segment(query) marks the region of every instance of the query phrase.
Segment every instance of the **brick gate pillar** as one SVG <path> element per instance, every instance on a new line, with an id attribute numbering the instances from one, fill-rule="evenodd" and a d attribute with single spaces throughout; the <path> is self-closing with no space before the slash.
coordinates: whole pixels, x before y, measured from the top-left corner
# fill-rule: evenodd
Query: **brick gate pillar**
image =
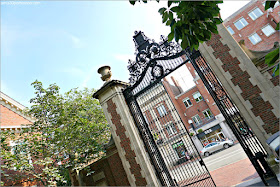
<path id="1" fill-rule="evenodd" d="M 140 136 L 124 97 L 122 91 L 129 84 L 116 80 L 106 82 L 96 93 L 94 93 L 93 97 L 99 100 L 108 123 L 109 123 L 112 135 L 120 157 L 129 182 L 131 186 L 162 186 L 156 176 L 155 171 L 150 161 L 148 154 L 145 149 L 143 142 Z"/>
<path id="2" fill-rule="evenodd" d="M 227 30 L 222 23 L 218 27 L 219 34 L 213 34 L 211 40 L 199 45 L 199 49 L 202 55 L 207 61 L 218 78 L 220 80 L 230 96 L 239 109 L 244 118 L 255 133 L 268 153 L 272 153 L 271 152 L 265 142 L 268 137 L 279 130 L 279 115 L 280 117 L 279 108 L 279 84 L 277 85 L 273 84 L 273 82 L 263 75 L 261 73 Z"/>

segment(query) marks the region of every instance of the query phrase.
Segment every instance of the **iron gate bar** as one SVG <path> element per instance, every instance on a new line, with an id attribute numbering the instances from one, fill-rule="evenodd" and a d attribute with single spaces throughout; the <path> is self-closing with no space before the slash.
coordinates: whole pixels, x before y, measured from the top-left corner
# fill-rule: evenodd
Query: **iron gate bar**
<path id="1" fill-rule="evenodd" d="M 277 177 L 273 171 L 264 159 L 267 155 L 263 147 L 260 143 L 256 137 L 251 131 L 246 122 L 238 111 L 237 107 L 233 103 L 225 91 L 217 78 L 207 63 L 202 56 L 199 51 L 195 51 L 191 52 L 188 48 L 187 51 L 187 55 L 190 61 L 202 80 L 207 89 L 217 105 L 221 112 L 225 117 L 227 123 L 231 128 L 234 134 L 243 148 L 262 180 L 267 187 L 270 184 L 266 181 L 270 178 L 274 178 L 278 182 Z M 234 123 L 234 119 L 237 119 L 241 126 L 249 132 L 250 138 L 245 138 L 237 129 Z M 230 109 L 230 112 L 233 112 L 234 116 L 233 117 L 229 116 L 228 112 L 224 109 Z M 214 88 L 209 84 L 209 80 L 212 85 L 219 89 L 220 93 L 215 92 L 215 87 Z M 218 98 L 217 94 L 222 94 L 226 97 L 220 99 Z M 252 153 L 255 152 L 255 155 Z M 254 147 L 254 149 L 250 149 Z M 261 167 L 260 162 L 262 165 Z"/>
<path id="2" fill-rule="evenodd" d="M 139 106 L 135 99 L 135 97 L 131 95 L 130 89 L 126 89 L 125 91 L 124 89 L 124 95 L 127 100 L 129 108 L 134 120 L 138 125 L 136 125 L 143 141 L 146 149 L 151 159 L 151 161 L 155 168 L 156 174 L 158 177 L 160 181 L 163 186 L 175 186 L 175 184 L 170 175 L 162 157 L 160 153 L 152 136 L 150 131 L 149 131 L 146 123 L 144 119 L 143 114 L 139 111 L 141 111 Z M 163 179 L 165 178 L 162 172 L 166 172 L 167 181 Z M 139 125 L 142 121 L 143 126 L 142 130 Z M 152 149 L 153 148 L 156 150 L 152 151 Z M 133 107 L 134 109 L 136 111 L 133 111 Z M 153 145 L 149 145 L 149 143 L 151 144 Z M 138 121 L 137 119 L 138 116 Z"/>
<path id="3" fill-rule="evenodd" d="M 190 183 L 182 183 L 188 185 L 197 183 L 209 178 L 213 181 L 210 182 L 206 181 L 205 182 L 200 184 L 199 186 L 215 186 L 214 182 L 210 176 L 209 172 L 208 171 L 206 167 L 206 171 L 201 168 L 197 164 L 196 167 L 191 167 L 187 168 L 190 170 L 181 170 L 184 168 L 179 167 L 180 170 L 179 174 L 177 171 L 176 176 L 180 178 L 179 179 L 181 184 L 183 184 L 181 183 L 188 180 L 183 177 L 187 177 L 182 173 L 189 173 L 187 174 L 191 176 L 195 173 L 199 171 L 199 173 L 201 173 L 201 175 L 197 175 L 193 177 Z M 171 102 L 168 102 L 167 107 L 169 109 L 163 119 L 164 120 L 163 124 L 165 124 L 169 121 L 171 121 L 171 116 L 167 114 L 175 111 L 177 112 L 175 107 L 172 102 L 168 94 L 165 90 L 166 90 L 162 84 L 161 82 L 159 83 L 154 83 L 151 85 L 161 85 L 164 89 L 166 97 L 161 95 L 161 98 L 165 101 L 169 99 Z M 176 120 L 174 122 L 178 124 L 181 123 L 187 135 L 189 136 L 186 129 L 186 128 L 182 122 L 179 115 L 178 115 Z M 161 151 L 161 154 L 168 160 L 175 160 L 169 156 L 165 151 Z M 202 164 L 203 162 L 195 146 L 194 145 L 190 148 L 195 149 L 196 153 L 200 158 L 201 162 L 197 161 L 196 163 L 200 165 Z M 151 98 L 152 98 L 159 94 L 154 91 L 152 96 L 151 94 Z M 191 141 L 192 141 L 190 137 L 189 137 L 188 141 Z M 141 98 L 142 100 L 144 99 L 145 100 L 142 96 Z M 193 163 L 189 165 L 192 165 L 196 162 Z M 187 141 L 187 145 L 189 145 L 189 144 Z M 174 143 L 176 139 L 175 140 L 173 139 Z M 171 107 L 168 105 L 172 105 Z M 185 140 L 184 143 L 186 144 Z M 175 182 L 177 183 L 176 179 Z M 194 181 L 195 179 L 195 182 L 191 182 Z M 168 139 L 171 140 L 173 140 L 172 139 Z M 196 168 L 196 170 L 193 169 Z M 204 176 L 207 175 L 206 177 Z"/>
<path id="4" fill-rule="evenodd" d="M 267 163 L 265 159 L 267 153 L 238 110 L 207 63 L 201 55 L 199 51 L 182 50 L 177 43 L 168 42 L 166 38 L 162 37 L 162 42 L 158 44 L 150 40 L 140 31 L 134 37 L 137 49 L 136 62 L 129 61 L 130 83 L 132 84 L 123 91 L 124 95 L 137 127 L 158 177 L 163 186 L 178 185 L 190 185 L 194 184 L 202 186 L 201 184 L 215 185 L 215 184 L 190 136 L 167 91 L 163 84 L 162 79 L 186 63 L 187 61 L 182 60 L 181 56 L 186 54 L 189 60 L 192 64 L 223 115 L 226 121 L 263 181 L 265 185 L 269 185 L 267 181 L 269 177 L 277 180 L 276 176 Z M 145 108 L 149 111 L 153 109 L 153 105 L 157 105 L 161 102 L 167 106 L 163 116 L 158 117 L 155 113 L 148 117 L 152 120 L 147 122 L 144 116 Z M 177 149 L 173 150 L 173 146 L 180 142 L 180 149 L 198 154 L 198 158 L 190 159 L 190 163 L 181 163 L 180 158 L 185 158 L 180 156 Z M 172 151 L 176 151 L 179 158 L 179 166 L 169 166 L 176 158 Z M 155 141 L 151 131 L 158 132 L 162 141 L 161 144 Z M 168 126 L 170 133 L 173 128 L 172 133 L 165 134 L 163 130 Z M 168 138 L 176 131 L 176 136 Z M 156 103 L 153 104 L 153 99 L 158 99 Z M 181 129 L 178 134 L 176 127 Z M 140 105 L 143 99 L 144 105 Z M 210 184 L 208 179 L 211 177 Z M 158 93 L 156 92 L 159 87 Z"/>
<path id="5" fill-rule="evenodd" d="M 196 146 L 194 146 L 194 148 L 198 154 L 198 155 L 200 159 L 199 161 L 200 165 L 205 167 L 206 171 L 209 175 L 208 177 L 204 178 L 188 184 L 189 185 L 194 184 L 209 178 L 211 179 L 213 185 L 216 186 L 216 185 L 210 174 L 210 173 L 203 160 Z M 195 145 L 193 141 L 188 132 L 188 131 L 181 118 L 180 115 L 178 115 L 179 118 L 188 135 L 188 136 L 191 141 L 193 145 Z M 178 114 L 179 114 L 177 110 L 173 103 L 174 102 L 171 102 L 177 113 Z M 166 92 L 170 100 L 172 101 L 172 100 L 169 94 L 167 93 L 169 92 Z M 185 186 L 187 186 L 186 184 Z M 210 186 L 212 186 L 211 184 Z M 165 89 L 166 91 L 166 88 Z"/>

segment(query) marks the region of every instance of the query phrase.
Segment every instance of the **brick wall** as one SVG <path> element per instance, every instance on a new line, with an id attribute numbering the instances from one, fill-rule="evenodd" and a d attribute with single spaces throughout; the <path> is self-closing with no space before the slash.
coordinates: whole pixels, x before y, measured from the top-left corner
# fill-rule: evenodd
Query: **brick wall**
<path id="1" fill-rule="evenodd" d="M 142 176 L 141 172 L 141 168 L 139 164 L 137 163 L 136 159 L 136 155 L 134 151 L 134 150 L 131 149 L 131 143 L 129 137 L 127 137 L 126 132 L 126 130 L 121 121 L 121 117 L 120 116 L 117 112 L 117 108 L 115 103 L 111 99 L 107 101 L 107 109 L 109 114 L 111 114 L 111 120 L 114 125 L 115 125 L 116 129 L 116 133 L 117 135 L 120 139 L 120 144 L 122 148 L 125 152 L 125 157 L 128 162 L 130 166 L 130 172 L 134 175 L 135 179 L 135 184 L 138 186 L 143 186 L 147 185 L 146 179 Z"/>
<path id="2" fill-rule="evenodd" d="M 90 171 L 94 171 L 94 173 L 90 175 L 87 175 L 88 171 L 84 170 L 81 171 L 79 175 L 81 181 L 80 185 L 77 179 L 76 180 L 76 175 L 74 172 L 72 176 L 74 184 L 71 185 L 78 186 L 78 185 L 87 186 L 98 186 L 102 184 L 108 186 L 128 186 L 130 185 L 125 171 L 122 164 L 121 160 L 116 150 L 115 144 L 113 147 L 112 145 L 109 151 L 107 148 L 107 153 L 108 157 L 99 160 L 95 162 L 90 165 Z"/>
<path id="3" fill-rule="evenodd" d="M 258 85 L 253 85 L 251 81 L 250 82 L 251 77 L 249 73 L 245 70 L 241 69 L 239 60 L 237 57 L 233 57 L 231 53 L 228 52 L 231 50 L 226 44 L 221 43 L 221 36 L 214 33 L 210 41 L 206 42 L 206 45 L 212 48 L 214 52 L 213 53 L 214 57 L 222 62 L 222 66 L 224 72 L 228 73 L 232 76 L 231 80 L 234 85 L 239 87 L 242 93 L 240 94 L 245 101 L 249 101 L 252 106 L 251 110 L 256 117 L 260 117 L 263 122 L 263 128 L 267 134 L 277 132 L 279 129 L 279 117 L 275 116 L 274 111 L 273 113 L 273 108 L 270 102 L 264 100 L 262 96 L 261 97 L 262 92 Z"/>
<path id="4" fill-rule="evenodd" d="M 30 124 L 31 122 L 18 114 L 6 107 L 2 105 L 0 105 L 1 116 L 0 117 L 1 126 L 19 126 L 23 124 Z"/>

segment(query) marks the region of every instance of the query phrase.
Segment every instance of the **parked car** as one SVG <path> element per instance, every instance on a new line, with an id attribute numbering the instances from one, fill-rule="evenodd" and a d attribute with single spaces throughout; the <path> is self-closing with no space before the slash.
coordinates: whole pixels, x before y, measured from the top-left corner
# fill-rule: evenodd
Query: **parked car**
<path id="1" fill-rule="evenodd" d="M 200 151 L 201 155 L 203 155 L 207 157 L 208 156 L 212 153 L 224 148 L 226 149 L 230 147 L 230 146 L 234 144 L 232 140 L 225 140 L 227 141 L 217 142 L 213 142 L 208 144 Z"/>
<path id="2" fill-rule="evenodd" d="M 275 160 L 278 164 L 279 162 L 279 155 L 280 139 L 280 131 L 278 131 L 267 139 L 266 142 L 269 146 L 273 153 L 275 157 Z"/>

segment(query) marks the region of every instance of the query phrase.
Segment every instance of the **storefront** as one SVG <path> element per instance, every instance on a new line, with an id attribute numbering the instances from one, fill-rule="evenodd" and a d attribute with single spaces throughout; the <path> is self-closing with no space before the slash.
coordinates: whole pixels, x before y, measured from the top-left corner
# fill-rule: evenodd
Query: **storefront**
<path id="1" fill-rule="evenodd" d="M 212 142 L 221 141 L 225 140 L 227 138 L 222 131 L 222 129 L 220 125 L 218 125 L 220 124 L 216 125 L 210 128 L 205 130 L 201 133 L 198 134 L 198 139 L 199 137 L 200 141 L 203 146 L 203 147 Z"/>
<path id="2" fill-rule="evenodd" d="M 182 140 L 180 140 L 180 141 L 172 145 L 173 148 L 177 154 L 179 158 L 185 157 L 186 155 L 186 148 Z"/>

